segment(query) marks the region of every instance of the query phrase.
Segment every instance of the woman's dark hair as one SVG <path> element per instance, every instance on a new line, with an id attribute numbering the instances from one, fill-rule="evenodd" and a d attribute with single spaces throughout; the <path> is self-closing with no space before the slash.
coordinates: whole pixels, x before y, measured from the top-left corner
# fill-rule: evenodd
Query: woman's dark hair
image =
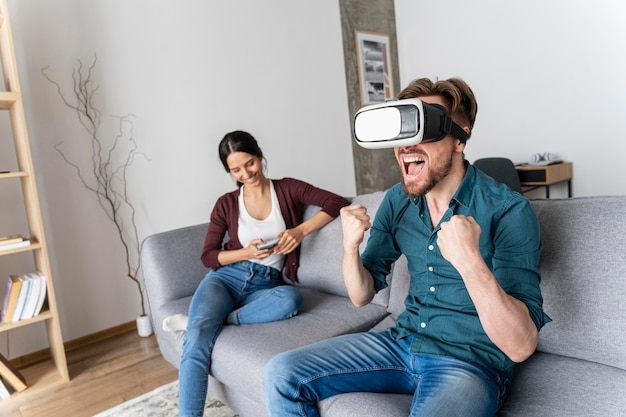
<path id="1" fill-rule="evenodd" d="M 227 162 L 227 157 L 234 152 L 244 152 L 258 157 L 264 159 L 263 153 L 254 137 L 247 132 L 238 130 L 226 134 L 220 142 L 218 150 L 220 159 L 227 173 L 230 172 Z"/>

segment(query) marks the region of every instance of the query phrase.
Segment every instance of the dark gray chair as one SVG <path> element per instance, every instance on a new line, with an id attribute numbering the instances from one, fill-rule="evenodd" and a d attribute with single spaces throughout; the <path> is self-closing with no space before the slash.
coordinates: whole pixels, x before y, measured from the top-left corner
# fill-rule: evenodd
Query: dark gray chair
<path id="1" fill-rule="evenodd" d="M 503 157 L 492 157 L 488 158 L 481 158 L 474 161 L 473 165 L 477 168 L 497 181 L 505 184 L 515 191 L 522 193 L 522 189 L 519 177 L 515 166 L 511 160 Z"/>

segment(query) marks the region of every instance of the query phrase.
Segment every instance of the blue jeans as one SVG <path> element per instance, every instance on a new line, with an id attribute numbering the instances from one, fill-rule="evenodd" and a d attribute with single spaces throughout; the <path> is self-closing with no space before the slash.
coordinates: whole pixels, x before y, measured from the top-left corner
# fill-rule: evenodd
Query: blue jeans
<path id="1" fill-rule="evenodd" d="M 475 417 L 493 417 L 510 391 L 511 374 L 475 363 L 469 363 L 449 357 L 423 354 L 410 354 L 411 336 L 397 341 L 391 338 L 389 331 L 379 333 L 371 332 L 340 336 L 276 355 L 264 366 L 263 377 L 266 404 L 271 417 L 298 416 L 320 416 L 315 403 L 321 400 L 341 393 L 358 392 L 401 393 L 414 395 L 409 416 L 446 417 L 452 416 Z"/>
<path id="2" fill-rule="evenodd" d="M 190 416 L 197 417 L 203 415 L 206 397 L 211 353 L 216 339 L 224 324 L 253 324 L 281 320 L 291 317 L 296 314 L 302 303 L 302 296 L 296 288 L 290 285 L 282 285 L 281 272 L 276 269 L 248 261 L 244 261 L 222 267 L 215 271 L 210 271 L 201 282 L 192 298 L 189 309 L 189 319 L 183 344 L 183 350 L 179 370 L 179 416 Z"/>

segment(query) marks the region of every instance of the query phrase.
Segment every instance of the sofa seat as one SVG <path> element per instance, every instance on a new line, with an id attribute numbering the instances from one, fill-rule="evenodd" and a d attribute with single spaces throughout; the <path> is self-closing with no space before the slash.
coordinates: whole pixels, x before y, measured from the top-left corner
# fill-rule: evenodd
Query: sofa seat
<path id="1" fill-rule="evenodd" d="M 626 370 L 585 360 L 537 351 L 533 356 L 516 368 L 512 393 L 498 413 L 498 417 L 538 416 L 564 417 L 579 416 L 590 416 L 615 417 L 626 416 Z"/>

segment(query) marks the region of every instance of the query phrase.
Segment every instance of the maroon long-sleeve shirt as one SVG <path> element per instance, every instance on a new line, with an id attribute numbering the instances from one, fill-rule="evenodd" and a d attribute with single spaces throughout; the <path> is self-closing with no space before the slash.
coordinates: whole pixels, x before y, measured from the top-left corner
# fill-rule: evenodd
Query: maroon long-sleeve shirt
<path id="1" fill-rule="evenodd" d="M 348 200 L 331 192 L 316 187 L 303 181 L 292 178 L 285 178 L 277 180 L 272 180 L 277 196 L 282 216 L 288 229 L 294 228 L 301 223 L 304 211 L 307 205 L 319 206 L 323 211 L 332 217 L 337 217 L 341 208 L 349 204 Z M 238 227 L 239 207 L 238 200 L 240 188 L 232 192 L 222 195 L 217 201 L 212 211 L 202 253 L 201 260 L 206 267 L 216 270 L 221 267 L 218 261 L 219 251 L 240 249 L 243 247 L 238 238 Z M 284 275 L 294 283 L 297 278 L 297 270 L 299 265 L 300 245 L 285 257 Z M 224 238 L 228 232 L 228 240 L 224 243 Z"/>

